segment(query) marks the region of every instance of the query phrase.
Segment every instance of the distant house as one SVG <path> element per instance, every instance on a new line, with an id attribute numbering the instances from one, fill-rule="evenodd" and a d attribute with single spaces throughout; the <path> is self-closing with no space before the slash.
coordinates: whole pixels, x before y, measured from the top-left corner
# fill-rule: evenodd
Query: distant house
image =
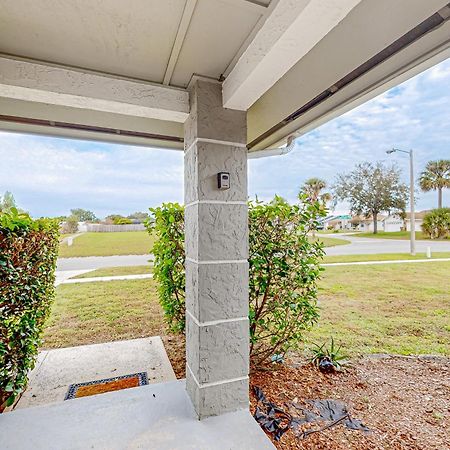
<path id="1" fill-rule="evenodd" d="M 374 222 L 372 217 L 357 216 L 353 216 L 350 221 L 351 228 L 358 231 L 367 232 L 374 232 Z M 377 231 L 384 231 L 384 222 L 387 216 L 381 214 L 377 216 Z"/>
<path id="2" fill-rule="evenodd" d="M 410 213 L 407 213 L 404 221 L 399 214 L 381 215 L 381 214 L 377 216 L 377 230 L 385 232 L 396 232 L 405 230 L 410 232 Z M 359 231 L 372 232 L 374 231 L 374 224 L 372 216 L 367 218 L 360 216 L 353 216 L 350 222 L 352 228 Z M 415 227 L 416 231 L 420 231 L 424 216 L 429 212 L 429 209 L 415 213 Z"/>
<path id="3" fill-rule="evenodd" d="M 351 217 L 350 215 L 330 215 L 323 219 L 322 223 L 320 228 L 326 230 L 332 230 L 351 229 L 350 223 Z"/>

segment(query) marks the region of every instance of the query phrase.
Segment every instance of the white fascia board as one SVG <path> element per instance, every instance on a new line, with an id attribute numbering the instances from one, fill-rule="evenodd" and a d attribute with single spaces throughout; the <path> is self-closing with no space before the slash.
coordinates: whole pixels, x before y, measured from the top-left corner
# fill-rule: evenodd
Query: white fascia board
<path id="1" fill-rule="evenodd" d="M 0 96 L 14 99 L 114 113 L 125 115 L 179 122 L 185 122 L 189 113 L 189 95 L 186 90 L 103 74 L 99 74 L 86 71 L 65 68 L 44 63 L 12 58 L 0 55 Z"/>
<path id="2" fill-rule="evenodd" d="M 223 83 L 223 101 L 226 108 L 246 110 L 254 103 L 321 40 L 335 27 L 359 4 L 362 0 L 279 0 L 272 12 L 253 40 L 249 45 Z"/>

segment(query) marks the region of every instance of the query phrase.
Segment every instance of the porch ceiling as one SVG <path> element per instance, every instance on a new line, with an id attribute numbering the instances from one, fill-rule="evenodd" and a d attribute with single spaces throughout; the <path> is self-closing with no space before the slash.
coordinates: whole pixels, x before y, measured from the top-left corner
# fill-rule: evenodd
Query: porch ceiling
<path id="1" fill-rule="evenodd" d="M 2 0 L 0 7 L 0 122 L 0 129 L 177 148 L 183 147 L 183 124 L 189 109 L 186 87 L 194 74 L 223 81 L 224 107 L 248 111 L 248 144 L 251 151 L 282 144 L 288 136 L 299 135 L 344 112 L 403 80 L 450 56 L 450 28 L 448 0 L 303 0 L 130 0 L 110 0 L 106 3 L 100 0 Z"/>

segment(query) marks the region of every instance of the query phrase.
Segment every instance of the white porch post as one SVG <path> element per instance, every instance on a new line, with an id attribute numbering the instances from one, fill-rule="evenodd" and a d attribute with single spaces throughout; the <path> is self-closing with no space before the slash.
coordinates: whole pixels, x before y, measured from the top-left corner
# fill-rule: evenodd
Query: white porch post
<path id="1" fill-rule="evenodd" d="M 220 83 L 201 80 L 196 80 L 190 90 L 190 114 L 185 125 L 185 206 L 186 288 L 186 356 L 187 360 L 186 379 L 187 389 L 200 419 L 213 415 L 248 407 L 249 332 L 248 323 L 248 261 L 247 183 L 246 112 L 224 109 L 222 105 L 222 87 Z M 230 189 L 219 190 L 217 177 L 219 172 L 228 172 L 230 176 Z"/>

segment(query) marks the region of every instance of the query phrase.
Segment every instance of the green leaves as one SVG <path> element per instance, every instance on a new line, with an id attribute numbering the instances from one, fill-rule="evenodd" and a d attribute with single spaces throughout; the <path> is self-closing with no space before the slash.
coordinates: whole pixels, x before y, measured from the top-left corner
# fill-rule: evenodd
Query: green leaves
<path id="1" fill-rule="evenodd" d="M 149 209 L 153 216 L 146 221 L 146 226 L 149 232 L 157 237 L 151 250 L 154 256 L 154 265 L 153 276 L 159 283 L 159 300 L 164 312 L 166 320 L 172 332 L 183 332 L 185 324 L 185 308 L 184 243 L 184 208 L 176 203 L 165 203 L 161 207 Z"/>
<path id="2" fill-rule="evenodd" d="M 18 212 L 14 207 L 8 212 L 0 212 L 0 407 L 11 405 L 15 399 L 26 386 L 28 371 L 34 367 L 35 360 L 40 342 L 39 338 L 54 295 L 54 274 L 58 249 L 58 221 L 46 219 L 32 220 L 29 215 Z"/>
<path id="3" fill-rule="evenodd" d="M 321 272 L 319 262 L 324 253 L 322 246 L 318 241 L 310 242 L 308 233 L 317 228 L 319 220 L 326 212 L 319 200 L 315 202 L 305 196 L 300 196 L 300 204 L 291 205 L 277 195 L 270 203 L 255 201 L 249 203 L 249 310 L 251 355 L 254 363 L 258 364 L 275 354 L 283 354 L 291 348 L 295 348 L 302 341 L 302 332 L 318 320 L 318 309 L 316 304 L 317 282 Z M 168 203 L 158 208 L 150 209 L 153 217 L 147 221 L 147 230 L 157 237 L 152 251 L 155 257 L 154 264 L 154 277 L 159 283 L 159 299 L 171 331 L 183 332 L 185 324 L 184 221 L 183 207 L 178 204 Z"/>
<path id="4" fill-rule="evenodd" d="M 450 208 L 439 208 L 433 210 L 425 215 L 423 221 L 422 230 L 426 235 L 432 239 L 439 239 L 446 238 L 450 236 Z"/>

